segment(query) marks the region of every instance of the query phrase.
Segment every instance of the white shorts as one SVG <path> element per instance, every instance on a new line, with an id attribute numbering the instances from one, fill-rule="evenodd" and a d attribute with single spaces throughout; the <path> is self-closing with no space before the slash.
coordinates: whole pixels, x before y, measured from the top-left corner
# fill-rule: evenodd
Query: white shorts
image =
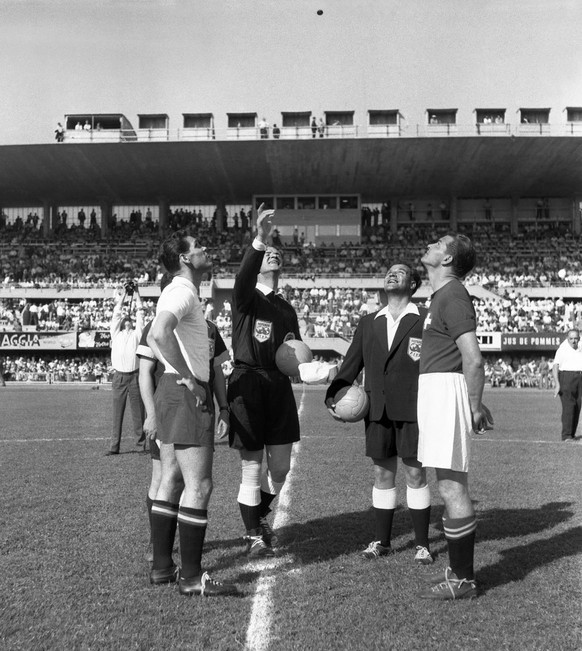
<path id="1" fill-rule="evenodd" d="M 419 375 L 418 404 L 418 420 L 419 432 L 418 459 L 424 467 L 441 468 L 462 472 L 468 472 L 471 447 L 472 419 L 466 383 L 463 375 L 459 373 L 432 373 Z"/>

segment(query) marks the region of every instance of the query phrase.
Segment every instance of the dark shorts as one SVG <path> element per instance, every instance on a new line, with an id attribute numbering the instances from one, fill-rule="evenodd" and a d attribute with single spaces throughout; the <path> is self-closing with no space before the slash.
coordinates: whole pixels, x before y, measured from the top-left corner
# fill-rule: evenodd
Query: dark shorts
<path id="1" fill-rule="evenodd" d="M 417 458 L 419 431 L 417 422 L 391 421 L 384 412 L 382 419 L 378 422 L 372 421 L 367 423 L 365 435 L 366 439 L 366 456 L 379 459 L 385 459 L 397 456 L 401 458 Z"/>
<path id="2" fill-rule="evenodd" d="M 277 371 L 239 369 L 235 368 L 229 380 L 228 395 L 230 410 L 230 422 L 229 443 L 231 448 L 252 451 L 262 450 L 265 445 L 282 445 L 295 442 L 300 440 L 298 412 L 291 384 L 288 377 Z"/>
<path id="3" fill-rule="evenodd" d="M 160 461 L 160 448 L 157 440 L 151 440 L 149 441 L 150 451 L 150 456 L 153 462 L 154 459 L 155 460 Z"/>
<path id="4" fill-rule="evenodd" d="M 198 382 L 206 391 L 206 402 L 203 406 L 197 407 L 195 397 L 185 386 L 176 384 L 179 375 L 165 373 L 159 381 L 154 397 L 157 420 L 157 436 L 161 443 L 214 448 L 214 408 L 213 397 L 208 383 Z"/>

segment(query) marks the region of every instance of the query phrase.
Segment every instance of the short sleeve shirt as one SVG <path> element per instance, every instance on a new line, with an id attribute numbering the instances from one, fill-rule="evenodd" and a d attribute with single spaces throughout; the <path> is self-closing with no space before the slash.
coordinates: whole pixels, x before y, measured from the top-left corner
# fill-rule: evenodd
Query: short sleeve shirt
<path id="1" fill-rule="evenodd" d="M 209 363 L 208 328 L 204 318 L 203 309 L 194 286 L 190 281 L 182 277 L 175 277 L 172 281 L 162 292 L 157 304 L 156 316 L 163 312 L 169 312 L 175 316 L 178 322 L 174 331 L 182 353 L 187 364 L 194 377 L 205 382 L 209 382 Z M 178 373 L 166 360 L 162 358 L 166 373 Z"/>
<path id="2" fill-rule="evenodd" d="M 574 349 L 566 340 L 562 342 L 557 351 L 553 362 L 558 365 L 560 371 L 582 371 L 582 351 L 579 349 Z"/>
<path id="3" fill-rule="evenodd" d="M 460 280 L 454 279 L 438 290 L 433 294 L 428 314 L 424 323 L 420 364 L 420 374 L 449 372 L 462 373 L 462 356 L 455 342 L 459 336 L 471 331 L 476 331 L 476 314 L 470 296 Z"/>

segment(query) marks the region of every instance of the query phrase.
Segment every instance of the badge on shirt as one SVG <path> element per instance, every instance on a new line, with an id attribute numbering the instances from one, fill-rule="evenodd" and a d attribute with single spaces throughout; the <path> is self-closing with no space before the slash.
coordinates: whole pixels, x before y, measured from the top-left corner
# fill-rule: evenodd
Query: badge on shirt
<path id="1" fill-rule="evenodd" d="M 215 342 L 214 338 L 210 337 L 208 338 L 209 348 L 209 358 L 212 360 L 214 358 L 215 346 Z"/>
<path id="2" fill-rule="evenodd" d="M 262 343 L 266 341 L 270 338 L 272 330 L 272 323 L 267 321 L 257 320 L 255 324 L 253 335 L 257 341 Z"/>
<path id="3" fill-rule="evenodd" d="M 419 362 L 421 351 L 422 339 L 413 337 L 410 337 L 408 343 L 407 355 L 415 362 Z"/>

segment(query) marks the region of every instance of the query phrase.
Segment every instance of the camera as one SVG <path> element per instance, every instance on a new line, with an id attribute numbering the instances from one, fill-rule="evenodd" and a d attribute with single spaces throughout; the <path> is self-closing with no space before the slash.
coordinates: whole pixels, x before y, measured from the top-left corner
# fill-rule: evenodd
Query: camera
<path id="1" fill-rule="evenodd" d="M 128 296 L 132 296 L 136 290 L 137 288 L 135 281 L 131 280 L 130 280 L 125 283 L 124 287 L 125 291 Z"/>

